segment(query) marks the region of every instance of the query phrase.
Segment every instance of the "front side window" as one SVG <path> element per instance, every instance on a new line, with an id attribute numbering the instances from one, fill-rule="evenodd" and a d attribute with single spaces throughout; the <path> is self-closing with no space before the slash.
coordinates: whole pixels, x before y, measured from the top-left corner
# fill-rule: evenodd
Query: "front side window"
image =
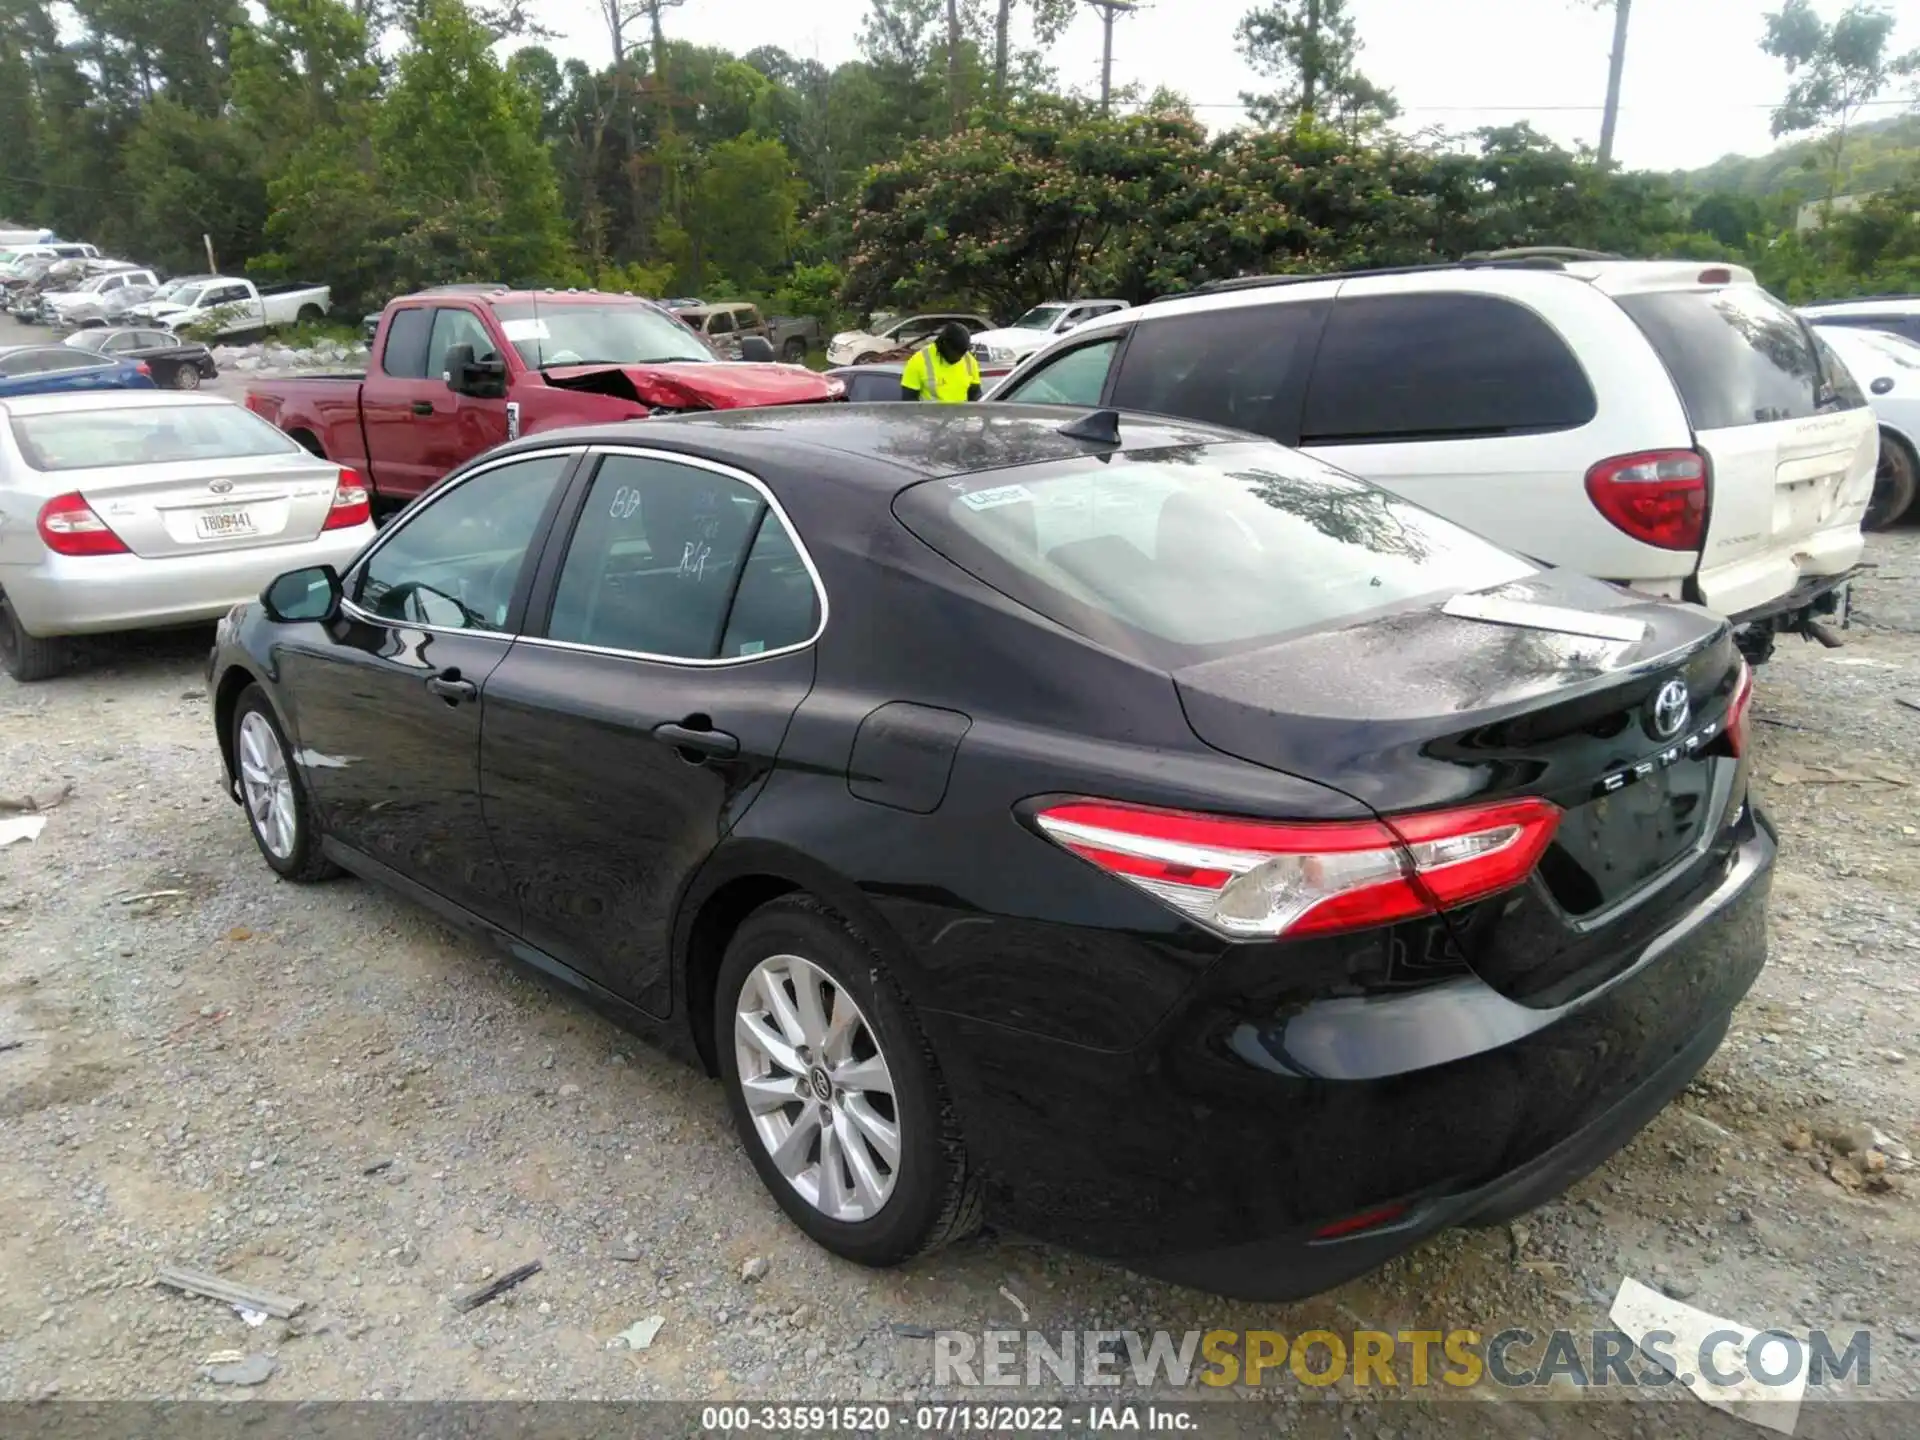
<path id="1" fill-rule="evenodd" d="M 1438 596 L 1496 586 L 1534 574 L 1535 567 L 1406 500 L 1275 445 L 1247 443 L 1067 461 L 923 482 L 897 496 L 895 514 L 921 539 L 980 580 L 1055 622 L 1146 663 L 1173 669 L 1272 643 L 1287 634 Z"/>
<path id="2" fill-rule="evenodd" d="M 1033 308 L 1014 321 L 1010 328 L 1046 331 L 1052 329 L 1063 313 L 1064 307 L 1057 305 L 1041 305 Z"/>
<path id="3" fill-rule="evenodd" d="M 728 312 L 721 311 L 711 314 L 708 319 L 707 332 L 715 335 L 732 333 L 734 327 L 733 316 Z"/>
<path id="4" fill-rule="evenodd" d="M 542 515 L 571 457 L 551 454 L 508 463 L 472 476 L 400 522 L 388 538 L 360 565 L 347 590 L 356 607 L 383 620 L 442 628 L 500 632 L 506 628 L 512 599 L 524 561 L 539 531 Z"/>
<path id="5" fill-rule="evenodd" d="M 1052 360 L 1026 377 L 1013 390 L 995 399 L 1030 403 L 1091 406 L 1099 403 L 1119 340 L 1117 336 L 1076 348 Z"/>
<path id="6" fill-rule="evenodd" d="M 1591 421 L 1598 410 L 1592 389 L 1575 356 L 1553 328 L 1527 307 L 1501 298 L 1477 294 L 1433 293 L 1342 298 L 1333 305 L 1313 368 L 1301 426 L 1303 444 L 1383 443 L 1496 437 L 1570 430 Z"/>
<path id="7" fill-rule="evenodd" d="M 558 580 L 547 635 L 552 640 L 669 659 L 747 658 L 810 639 L 817 617 L 817 597 L 796 546 L 759 491 L 735 477 L 661 458 L 613 455 L 603 460 L 581 512 Z"/>
<path id="8" fill-rule="evenodd" d="M 476 360 L 489 358 L 495 354 L 495 345 L 479 318 L 465 309 L 441 308 L 435 310 L 429 346 L 426 374 L 430 378 L 448 378 L 448 352 L 456 345 L 469 345 Z"/>

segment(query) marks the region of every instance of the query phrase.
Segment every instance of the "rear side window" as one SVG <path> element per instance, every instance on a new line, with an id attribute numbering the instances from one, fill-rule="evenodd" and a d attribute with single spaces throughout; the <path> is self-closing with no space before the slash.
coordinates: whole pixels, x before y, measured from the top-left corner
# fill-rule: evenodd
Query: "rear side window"
<path id="1" fill-rule="evenodd" d="M 1115 406 L 1171 415 L 1252 431 L 1286 443 L 1296 443 L 1304 377 L 1327 306 L 1320 302 L 1260 305 L 1146 322 L 1136 327 L 1112 394 Z"/>
<path id="2" fill-rule="evenodd" d="M 1615 298 L 1651 342 L 1674 379 L 1694 430 L 1715 430 L 1807 418 L 1822 412 L 1824 396 L 1820 362 L 1806 326 L 1789 310 L 1757 286 L 1740 286 L 1704 291 L 1677 291 L 1622 295 Z"/>
<path id="3" fill-rule="evenodd" d="M 423 378 L 427 375 L 426 360 L 433 315 L 430 309 L 422 307 L 400 310 L 389 320 L 380 367 L 386 375 L 396 378 Z"/>
<path id="4" fill-rule="evenodd" d="M 1867 405 L 1866 397 L 1844 359 L 1826 339 L 1816 334 L 1814 339 L 1830 401 L 1830 409 L 1852 409 Z"/>
<path id="5" fill-rule="evenodd" d="M 1166 669 L 1265 645 L 1290 632 L 1334 624 L 1419 597 L 1501 585 L 1534 573 L 1533 566 L 1408 501 L 1272 444 L 1235 444 L 1061 462 L 920 483 L 896 498 L 896 514 L 914 533 L 968 572 L 1029 608 L 1097 642 Z"/>
<path id="6" fill-rule="evenodd" d="M 1576 358 L 1557 332 L 1533 311 L 1508 300 L 1483 294 L 1376 295 L 1336 301 L 1332 309 L 1307 393 L 1301 443 L 1318 445 L 1492 437 L 1566 430 L 1588 423 L 1596 413 L 1595 396 Z"/>

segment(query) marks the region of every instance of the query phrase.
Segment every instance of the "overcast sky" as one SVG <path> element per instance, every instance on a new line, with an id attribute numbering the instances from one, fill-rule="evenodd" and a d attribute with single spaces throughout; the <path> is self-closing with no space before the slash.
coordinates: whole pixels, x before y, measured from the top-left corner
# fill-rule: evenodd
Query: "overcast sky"
<path id="1" fill-rule="evenodd" d="M 1364 72 L 1396 93 L 1405 113 L 1404 128 L 1437 124 L 1462 130 L 1525 119 L 1560 142 L 1597 144 L 1611 38 L 1611 3 L 1598 11 L 1579 0 L 1350 0 L 1364 47 Z M 1637 0 L 1633 10 L 1616 153 L 1627 167 L 1695 168 L 1730 152 L 1759 153 L 1771 147 L 1768 112 L 1788 83 L 1782 67 L 1759 50 L 1765 15 L 1779 0 Z M 1146 0 L 1141 11 L 1115 24 L 1115 83 L 1166 84 L 1190 97 L 1209 126 L 1224 127 L 1242 119 L 1235 105 L 1239 93 L 1260 83 L 1234 51 L 1233 28 L 1252 0 Z M 856 57 L 858 31 L 869 0 L 690 0 L 666 17 L 670 35 L 739 52 L 770 43 L 831 65 Z M 608 44 L 595 0 L 535 0 L 542 19 L 564 35 L 556 50 L 604 64 Z M 1050 53 L 1063 85 L 1097 92 L 1101 42 L 1099 19 L 1090 6 Z M 1907 16 L 1894 35 L 1896 50 L 1920 45 L 1920 2 L 1897 0 L 1888 7 Z M 1841 0 L 1815 0 L 1830 19 Z M 1871 115 L 1897 113 L 1881 105 Z"/>

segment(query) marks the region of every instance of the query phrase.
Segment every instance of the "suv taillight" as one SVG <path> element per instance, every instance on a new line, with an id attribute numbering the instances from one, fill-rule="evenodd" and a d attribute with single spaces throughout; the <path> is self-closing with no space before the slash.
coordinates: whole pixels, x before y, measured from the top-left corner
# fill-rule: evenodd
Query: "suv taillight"
<path id="1" fill-rule="evenodd" d="M 40 537 L 49 550 L 66 556 L 94 556 L 128 553 L 128 547 L 90 507 L 78 492 L 55 497 L 44 504 L 38 515 L 37 527 Z"/>
<path id="2" fill-rule="evenodd" d="M 1635 540 L 1658 548 L 1683 551 L 1700 549 L 1705 529 L 1708 469 L 1706 458 L 1691 449 L 1636 453 L 1601 461 L 1587 471 L 1585 483 L 1591 502 L 1610 523 Z"/>
<path id="3" fill-rule="evenodd" d="M 353 469 L 342 467 L 337 478 L 334 495 L 322 530 L 334 530 L 355 527 L 371 519 L 370 494 L 363 478 Z"/>
<path id="4" fill-rule="evenodd" d="M 1562 812 L 1544 799 L 1523 800 L 1395 816 L 1388 822 L 1275 822 L 1227 818 L 1088 800 L 1053 806 L 1036 814 L 1034 823 L 1055 843 L 1221 935 L 1246 940 L 1355 930 L 1425 916 L 1511 888 L 1530 875 L 1556 830 Z"/>

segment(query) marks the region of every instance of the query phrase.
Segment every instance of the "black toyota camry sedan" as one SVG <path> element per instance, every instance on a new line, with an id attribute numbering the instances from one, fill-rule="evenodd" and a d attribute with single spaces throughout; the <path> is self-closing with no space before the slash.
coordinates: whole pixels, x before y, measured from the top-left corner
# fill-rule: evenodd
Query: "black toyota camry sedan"
<path id="1" fill-rule="evenodd" d="M 1762 963 L 1773 837 L 1748 797 L 1747 671 L 1720 620 L 1521 560 L 1415 506 L 1280 446 L 1182 421 L 1024 406 L 837 406 L 668 418 L 523 438 L 458 471 L 390 524 L 346 572 L 292 572 L 221 623 L 209 681 L 230 786 L 270 867 L 303 882 L 343 869 L 395 888 L 558 978 L 720 1077 L 751 1164 L 799 1228 L 841 1256 L 888 1265 L 962 1236 L 983 1216 L 1153 1273 L 1245 1297 L 1293 1297 L 1367 1270 L 1438 1227 L 1506 1218 L 1559 1191 L 1626 1142 L 1709 1058 Z"/>

